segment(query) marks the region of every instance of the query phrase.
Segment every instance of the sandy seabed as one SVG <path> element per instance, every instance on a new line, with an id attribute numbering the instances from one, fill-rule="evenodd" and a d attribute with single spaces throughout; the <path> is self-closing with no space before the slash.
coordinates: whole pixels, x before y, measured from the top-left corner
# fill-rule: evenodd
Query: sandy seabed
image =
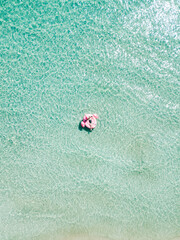
<path id="1" fill-rule="evenodd" d="M 112 240 L 112 238 L 102 237 L 102 236 L 100 237 L 91 235 L 90 237 L 90 235 L 82 234 L 78 235 L 80 234 L 72 234 L 74 235 L 58 236 L 50 236 L 46 237 L 48 236 L 41 238 L 36 238 L 34 239 L 33 237 L 33 240 Z M 180 236 L 178 236 L 173 238 L 167 239 L 170 240 L 180 240 Z M 122 237 L 124 238 L 119 238 L 118 240 L 122 239 L 123 240 L 131 240 L 134 238 L 130 237 L 132 238 L 127 237 L 127 238 Z M 155 240 L 153 237 L 151 240 Z M 164 240 L 166 239 L 161 239 Z M 137 239 L 136 237 L 135 239 Z"/>
<path id="2" fill-rule="evenodd" d="M 35 238 L 35 240 L 37 239 L 38 240 L 111 240 L 110 238 L 104 237 L 93 236 L 83 235 L 77 235 L 79 234 L 75 235 L 77 234 L 73 235 L 59 236 L 48 236 L 40 238 Z"/>
<path id="3" fill-rule="evenodd" d="M 71 236 L 63 238 L 57 239 L 55 240 L 112 240 L 112 238 L 98 237 L 92 236 L 88 236 L 79 235 L 75 236 Z M 177 237 L 169 239 L 170 240 L 180 240 L 180 237 Z M 127 240 L 129 239 L 131 238 L 127 238 Z M 153 238 L 152 240 L 154 240 Z"/>
<path id="4" fill-rule="evenodd" d="M 72 237 L 68 236 L 70 237 L 62 238 L 62 240 L 111 240 L 106 238 L 100 237 L 94 237 L 90 236 L 92 237 L 88 236 L 70 236 Z"/>

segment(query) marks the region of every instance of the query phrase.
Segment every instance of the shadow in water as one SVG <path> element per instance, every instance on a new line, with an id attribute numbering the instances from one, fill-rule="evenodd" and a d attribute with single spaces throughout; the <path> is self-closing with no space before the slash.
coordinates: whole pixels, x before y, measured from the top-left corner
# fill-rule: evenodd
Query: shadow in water
<path id="1" fill-rule="evenodd" d="M 81 132 L 83 128 L 81 125 L 81 122 L 80 120 L 78 128 Z"/>

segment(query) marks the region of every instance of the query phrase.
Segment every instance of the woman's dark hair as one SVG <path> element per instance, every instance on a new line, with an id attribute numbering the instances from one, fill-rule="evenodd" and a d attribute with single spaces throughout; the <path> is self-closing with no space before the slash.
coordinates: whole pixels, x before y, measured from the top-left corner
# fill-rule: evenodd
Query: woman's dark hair
<path id="1" fill-rule="evenodd" d="M 91 123 L 92 122 L 90 118 L 89 122 Z"/>

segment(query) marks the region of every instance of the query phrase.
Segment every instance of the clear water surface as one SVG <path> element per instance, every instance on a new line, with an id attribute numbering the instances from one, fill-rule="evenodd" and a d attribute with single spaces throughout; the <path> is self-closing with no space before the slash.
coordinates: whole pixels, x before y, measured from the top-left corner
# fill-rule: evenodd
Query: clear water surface
<path id="1" fill-rule="evenodd" d="M 179 150 L 178 146 L 179 134 L 179 74 L 178 1 L 148 0 L 135 1 L 131 0 L 91 0 L 71 1 L 47 0 L 13 1 L 2 1 L 1 31 L 0 134 L 1 187 L 0 202 L 0 234 L 2 240 L 24 240 L 65 239 L 75 235 L 91 236 L 93 240 L 99 237 L 114 240 L 168 240 L 179 239 L 180 234 L 179 195 Z M 96 128 L 91 134 L 79 128 L 79 123 L 85 113 L 96 113 L 100 116 Z"/>

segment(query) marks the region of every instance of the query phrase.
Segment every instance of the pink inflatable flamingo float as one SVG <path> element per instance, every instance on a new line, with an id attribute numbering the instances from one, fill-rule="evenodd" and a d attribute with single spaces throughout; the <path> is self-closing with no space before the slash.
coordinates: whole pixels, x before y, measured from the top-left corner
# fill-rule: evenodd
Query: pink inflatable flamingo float
<path id="1" fill-rule="evenodd" d="M 82 120 L 81 125 L 83 128 L 86 127 L 91 130 L 95 128 L 97 124 L 97 120 L 95 119 L 98 119 L 98 115 L 96 114 L 85 114 L 83 118 L 83 122 Z"/>

